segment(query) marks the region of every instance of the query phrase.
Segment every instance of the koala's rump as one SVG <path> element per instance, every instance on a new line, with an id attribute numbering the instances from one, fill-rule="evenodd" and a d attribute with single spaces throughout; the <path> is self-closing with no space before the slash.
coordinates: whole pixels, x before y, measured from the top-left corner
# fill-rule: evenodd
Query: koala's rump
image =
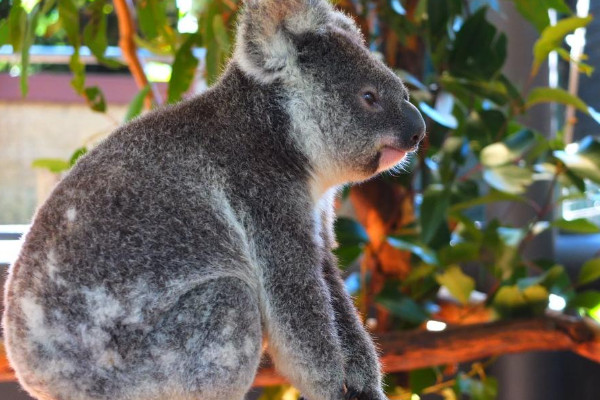
<path id="1" fill-rule="evenodd" d="M 165 167 L 164 163 L 175 162 L 168 157 L 139 153 L 126 158 L 118 154 L 123 147 L 118 139 L 111 139 L 83 160 L 61 183 L 37 214 L 18 261 L 12 266 L 6 294 L 5 326 L 10 356 L 18 372 L 43 363 L 60 368 L 72 363 L 107 372 L 119 363 L 134 363 L 144 339 L 182 296 L 208 281 L 225 277 L 239 278 L 249 287 L 254 287 L 253 271 L 246 256 L 240 252 L 240 237 L 217 201 L 220 192 L 219 177 L 207 173 L 209 165 L 201 166 L 201 156 L 194 166 L 184 165 Z M 148 164 L 148 158 L 157 160 Z"/>

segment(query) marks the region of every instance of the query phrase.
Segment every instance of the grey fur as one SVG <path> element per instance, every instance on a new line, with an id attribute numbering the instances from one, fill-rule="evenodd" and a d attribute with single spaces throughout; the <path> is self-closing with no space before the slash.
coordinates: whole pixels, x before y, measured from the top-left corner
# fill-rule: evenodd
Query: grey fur
<path id="1" fill-rule="evenodd" d="M 236 54 L 219 83 L 201 96 L 149 114 L 122 127 L 80 160 L 38 211 L 17 262 L 11 267 L 5 294 L 4 330 L 9 358 L 23 387 L 37 399 L 67 400 L 92 399 L 131 400 L 174 399 L 241 400 L 256 374 L 264 338 L 278 369 L 311 400 L 341 400 L 347 388 L 366 400 L 383 400 L 380 369 L 374 345 L 359 320 L 338 273 L 332 249 L 333 198 L 337 184 L 367 179 L 381 170 L 380 160 L 384 145 L 411 151 L 423 136 L 424 124 L 418 112 L 406 101 L 406 90 L 396 76 L 368 52 L 354 23 L 322 0 L 253 0 L 241 17 Z M 369 109 L 361 98 L 364 87 L 379 93 L 378 110 Z"/>

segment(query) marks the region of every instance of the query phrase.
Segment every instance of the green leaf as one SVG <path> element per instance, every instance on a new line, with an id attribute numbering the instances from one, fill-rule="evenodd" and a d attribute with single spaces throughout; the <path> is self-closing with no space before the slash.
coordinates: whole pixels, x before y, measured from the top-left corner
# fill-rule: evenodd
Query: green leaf
<path id="1" fill-rule="evenodd" d="M 504 317 L 529 317 L 543 314 L 547 306 L 549 293 L 546 288 L 540 285 L 529 286 L 523 290 L 516 286 L 502 286 L 497 292 L 493 300 L 493 306 L 500 315 Z"/>
<path id="2" fill-rule="evenodd" d="M 413 393 L 419 394 L 425 389 L 433 385 L 437 382 L 437 374 L 435 369 L 431 368 L 421 369 L 413 370 L 409 372 L 409 382 L 410 388 Z"/>
<path id="3" fill-rule="evenodd" d="M 429 317 L 428 313 L 412 299 L 408 297 L 403 297 L 400 295 L 394 298 L 390 297 L 383 297 L 378 295 L 376 298 L 377 303 L 384 307 L 393 315 L 405 321 L 415 324 L 420 324 L 426 321 Z"/>
<path id="4" fill-rule="evenodd" d="M 27 21 L 27 15 L 22 5 L 21 0 L 15 0 L 12 5 L 10 11 L 8 19 L 8 41 L 12 46 L 15 53 L 21 51 L 21 46 L 23 38 L 25 34 L 26 27 Z"/>
<path id="5" fill-rule="evenodd" d="M 340 217 L 335 222 L 334 226 L 336 239 L 338 243 L 338 247 L 334 250 L 334 254 L 337 256 L 340 267 L 344 269 L 349 266 L 363 253 L 364 245 L 368 243 L 369 239 L 367 234 L 363 227 L 357 222 L 348 218 Z"/>
<path id="6" fill-rule="evenodd" d="M 447 224 L 446 215 L 450 199 L 449 191 L 436 186 L 430 186 L 423 195 L 423 201 L 420 210 L 420 233 L 421 239 L 426 245 L 430 245 L 435 237 L 437 232 L 443 225 Z"/>
<path id="7" fill-rule="evenodd" d="M 79 55 L 79 48 L 81 43 L 79 33 L 79 12 L 74 0 L 58 0 L 58 5 L 59 19 L 63 28 L 65 29 L 69 43 L 74 47 L 74 54 L 70 57 L 69 66 L 73 74 L 71 84 L 77 93 L 84 95 L 85 77 L 85 67 L 83 63 L 81 63 Z"/>
<path id="8" fill-rule="evenodd" d="M 30 48 L 33 43 L 35 34 L 35 30 L 39 16 L 40 7 L 40 3 L 37 3 L 32 10 L 27 16 L 26 28 L 25 29 L 25 34 L 22 41 L 21 50 L 21 69 L 20 82 L 21 92 L 23 96 L 26 96 L 28 92 L 29 59 L 29 52 Z"/>
<path id="9" fill-rule="evenodd" d="M 503 105 L 509 100 L 510 94 L 506 86 L 503 82 L 496 80 L 474 80 L 454 77 L 444 72 L 441 76 L 440 82 L 445 89 L 457 95 L 462 95 L 467 96 L 471 94 L 490 100 L 496 104 Z"/>
<path id="10" fill-rule="evenodd" d="M 524 129 L 512 135 L 504 141 L 491 144 L 482 149 L 480 156 L 481 163 L 486 166 L 491 167 L 495 167 L 512 162 L 522 157 L 528 150 L 532 148 L 536 140 L 534 133 L 528 129 Z"/>
<path id="11" fill-rule="evenodd" d="M 542 274 L 538 276 L 522 278 L 517 281 L 517 287 L 521 290 L 525 290 L 527 287 L 539 285 L 543 286 L 547 289 L 550 290 L 555 283 L 560 279 L 566 275 L 565 270 L 563 266 L 559 265 L 554 265 Z"/>
<path id="12" fill-rule="evenodd" d="M 80 61 L 79 50 L 77 47 L 74 52 L 70 58 L 69 66 L 73 74 L 73 77 L 71 81 L 71 84 L 75 91 L 80 94 L 84 94 L 85 80 L 85 65 Z"/>
<path id="13" fill-rule="evenodd" d="M 89 87 L 84 89 L 84 95 L 88 104 L 92 110 L 99 112 L 106 112 L 106 102 L 103 94 L 101 90 L 96 86 L 92 86 L 94 87 Z"/>
<path id="14" fill-rule="evenodd" d="M 47 158 L 43 159 L 37 159 L 32 162 L 32 167 L 46 169 L 54 173 L 59 173 L 68 170 L 71 166 L 69 162 L 61 159 L 50 159 Z"/>
<path id="15" fill-rule="evenodd" d="M 421 111 L 434 121 L 439 124 L 445 127 L 452 129 L 456 129 L 458 126 L 458 122 L 456 118 L 450 113 L 443 113 L 424 102 L 420 102 L 418 105 Z"/>
<path id="16" fill-rule="evenodd" d="M 492 377 L 487 377 L 483 380 L 479 380 L 469 377 L 464 374 L 460 374 L 457 379 L 457 384 L 462 394 L 468 394 L 471 400 L 494 400 L 497 398 L 498 388 L 498 383 L 496 379 Z"/>
<path id="17" fill-rule="evenodd" d="M 214 36 L 216 41 L 220 47 L 220 51 L 227 54 L 230 50 L 230 43 L 227 29 L 223 20 L 223 16 L 218 14 L 213 17 L 213 28 Z"/>
<path id="18" fill-rule="evenodd" d="M 422 259 L 426 263 L 434 265 L 439 265 L 435 252 L 424 244 L 410 242 L 402 239 L 402 238 L 390 236 L 387 241 L 394 247 L 398 249 L 403 250 L 409 251 Z"/>
<path id="19" fill-rule="evenodd" d="M 532 23 L 540 33 L 550 24 L 548 13 L 548 9 L 554 9 L 560 13 L 571 14 L 569 7 L 565 4 L 563 0 L 513 0 L 517 9 L 521 14 L 524 17 Z"/>
<path id="20" fill-rule="evenodd" d="M 593 309 L 600 306 L 600 291 L 593 290 L 589 290 L 577 294 L 569 303 L 569 308 L 578 308 Z"/>
<path id="21" fill-rule="evenodd" d="M 439 257 L 443 265 L 446 265 L 478 260 L 480 247 L 479 244 L 470 242 L 460 242 L 455 244 L 442 248 L 439 253 Z"/>
<path id="22" fill-rule="evenodd" d="M 3 19 L 1 20 L 0 21 L 0 46 L 6 43 L 8 43 L 9 39 L 9 33 L 10 35 L 8 19 Z"/>
<path id="23" fill-rule="evenodd" d="M 333 250 L 333 254 L 334 253 L 338 261 L 338 267 L 344 270 L 353 265 L 359 257 L 360 257 L 364 250 L 363 246 L 354 245 L 356 246 L 339 246 Z"/>
<path id="24" fill-rule="evenodd" d="M 189 35 L 176 53 L 174 62 L 172 68 L 172 72 L 168 87 L 168 103 L 174 103 L 180 100 L 183 94 L 189 89 L 194 77 L 199 63 L 193 54 L 192 49 L 197 39 L 197 35 Z"/>
<path id="25" fill-rule="evenodd" d="M 580 285 L 584 285 L 592 282 L 600 278 L 600 258 L 595 258 L 585 262 L 580 270 L 579 275 L 577 282 Z"/>
<path id="26" fill-rule="evenodd" d="M 576 233 L 591 234 L 600 232 L 600 227 L 590 221 L 586 219 L 580 218 L 582 219 L 569 220 L 561 219 L 555 220 L 551 225 L 562 230 Z"/>
<path id="27" fill-rule="evenodd" d="M 559 88 L 537 87 L 530 92 L 526 102 L 526 108 L 530 108 L 534 105 L 541 103 L 553 102 L 573 106 L 585 114 L 589 114 L 588 107 L 584 101 L 564 90 Z"/>
<path id="28" fill-rule="evenodd" d="M 79 159 L 81 157 L 86 154 L 88 150 L 87 149 L 86 147 L 81 147 L 77 149 L 76 149 L 71 156 L 69 162 L 70 167 L 74 166 Z"/>
<path id="29" fill-rule="evenodd" d="M 176 38 L 167 16 L 167 7 L 170 3 L 163 0 L 140 0 L 142 1 L 135 1 L 139 27 L 143 35 L 147 40 L 159 43 L 163 46 L 168 46 L 171 50 L 175 43 Z"/>
<path id="30" fill-rule="evenodd" d="M 89 21 L 85 27 L 83 33 L 84 42 L 99 62 L 112 68 L 116 68 L 122 66 L 117 60 L 107 59 L 104 55 L 105 51 L 108 45 L 107 34 L 107 14 L 103 11 L 107 0 L 95 0 L 87 8 L 90 14 Z"/>
<path id="31" fill-rule="evenodd" d="M 556 151 L 552 154 L 558 158 L 575 174 L 581 178 L 588 179 L 600 184 L 600 142 L 594 137 L 588 136 L 582 140 L 579 144 L 578 150 L 574 153 L 567 153 L 564 151 Z"/>
<path id="32" fill-rule="evenodd" d="M 73 47 L 77 48 L 80 46 L 79 27 L 79 10 L 74 0 L 58 0 L 58 6 L 59 18 L 62 26 L 66 32 L 69 42 Z"/>
<path id="33" fill-rule="evenodd" d="M 495 190 L 492 189 L 487 195 L 481 196 L 474 199 L 454 204 L 451 208 L 451 213 L 459 212 L 458 211 L 485 204 L 503 201 L 518 202 L 523 202 L 527 200 L 520 196 Z"/>
<path id="34" fill-rule="evenodd" d="M 336 219 L 334 227 L 337 242 L 342 246 L 348 246 L 363 245 L 369 242 L 369 238 L 367 233 L 363 227 L 359 223 L 352 219 L 343 217 L 340 217 Z"/>
<path id="35" fill-rule="evenodd" d="M 533 49 L 534 61 L 532 68 L 532 75 L 536 75 L 541 65 L 546 59 L 551 52 L 561 47 L 566 35 L 574 31 L 579 28 L 587 26 L 592 21 L 593 17 L 589 16 L 584 18 L 576 17 L 572 17 L 559 20 L 555 26 L 547 26 L 542 32 L 541 36 L 536 42 Z"/>
<path id="36" fill-rule="evenodd" d="M 130 103 L 124 119 L 125 123 L 126 122 L 130 121 L 136 117 L 141 113 L 143 109 L 144 101 L 146 97 L 150 91 L 150 86 L 148 85 L 139 91 Z"/>
<path id="37" fill-rule="evenodd" d="M 471 293 L 475 287 L 475 283 L 472 278 L 464 274 L 458 265 L 452 265 L 446 269 L 446 271 L 436 276 L 436 279 L 439 284 L 445 286 L 454 297 L 463 304 L 467 304 Z"/>
<path id="38" fill-rule="evenodd" d="M 513 165 L 506 165 L 492 168 L 486 168 L 483 175 L 484 179 L 489 185 L 498 190 L 513 194 L 523 194 L 528 186 L 533 182 L 533 173 L 530 169 Z"/>
<path id="39" fill-rule="evenodd" d="M 507 45 L 507 39 L 505 34 L 499 32 L 486 18 L 486 8 L 481 8 L 466 20 L 456 35 L 449 56 L 449 68 L 451 75 L 476 80 L 490 80 L 498 75 L 506 59 Z"/>
<path id="40" fill-rule="evenodd" d="M 464 132 L 468 139 L 472 141 L 472 146 L 475 150 L 498 140 L 498 138 L 503 137 L 505 134 L 508 123 L 507 119 L 503 112 L 496 110 L 484 110 L 480 111 L 472 111 L 467 117 Z"/>

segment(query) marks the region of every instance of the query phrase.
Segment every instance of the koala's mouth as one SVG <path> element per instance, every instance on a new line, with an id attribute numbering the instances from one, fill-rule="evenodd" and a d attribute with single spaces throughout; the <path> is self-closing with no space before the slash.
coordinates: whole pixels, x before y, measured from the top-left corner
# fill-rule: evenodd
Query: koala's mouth
<path id="1" fill-rule="evenodd" d="M 407 153 L 407 151 L 393 146 L 386 145 L 381 148 L 379 152 L 380 156 L 379 157 L 378 173 L 384 171 L 393 167 L 403 160 Z"/>

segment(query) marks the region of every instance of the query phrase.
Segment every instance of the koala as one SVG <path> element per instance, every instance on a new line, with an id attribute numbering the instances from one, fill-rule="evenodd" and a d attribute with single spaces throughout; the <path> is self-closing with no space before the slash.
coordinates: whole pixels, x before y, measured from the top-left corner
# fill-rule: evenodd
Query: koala
<path id="1" fill-rule="evenodd" d="M 369 52 L 355 23 L 324 0 L 247 0 L 240 16 L 235 51 L 219 82 L 201 95 L 144 115 L 118 129 L 78 162 L 37 211 L 17 261 L 11 266 L 5 291 L 4 333 L 8 357 L 24 389 L 39 400 L 242 400 L 252 384 L 265 347 L 279 372 L 311 400 L 386 400 L 376 349 L 344 288 L 334 257 L 333 204 L 336 188 L 346 183 L 363 181 L 393 167 L 415 150 L 426 132 L 422 116 L 408 100 L 408 92 L 395 74 Z"/>

